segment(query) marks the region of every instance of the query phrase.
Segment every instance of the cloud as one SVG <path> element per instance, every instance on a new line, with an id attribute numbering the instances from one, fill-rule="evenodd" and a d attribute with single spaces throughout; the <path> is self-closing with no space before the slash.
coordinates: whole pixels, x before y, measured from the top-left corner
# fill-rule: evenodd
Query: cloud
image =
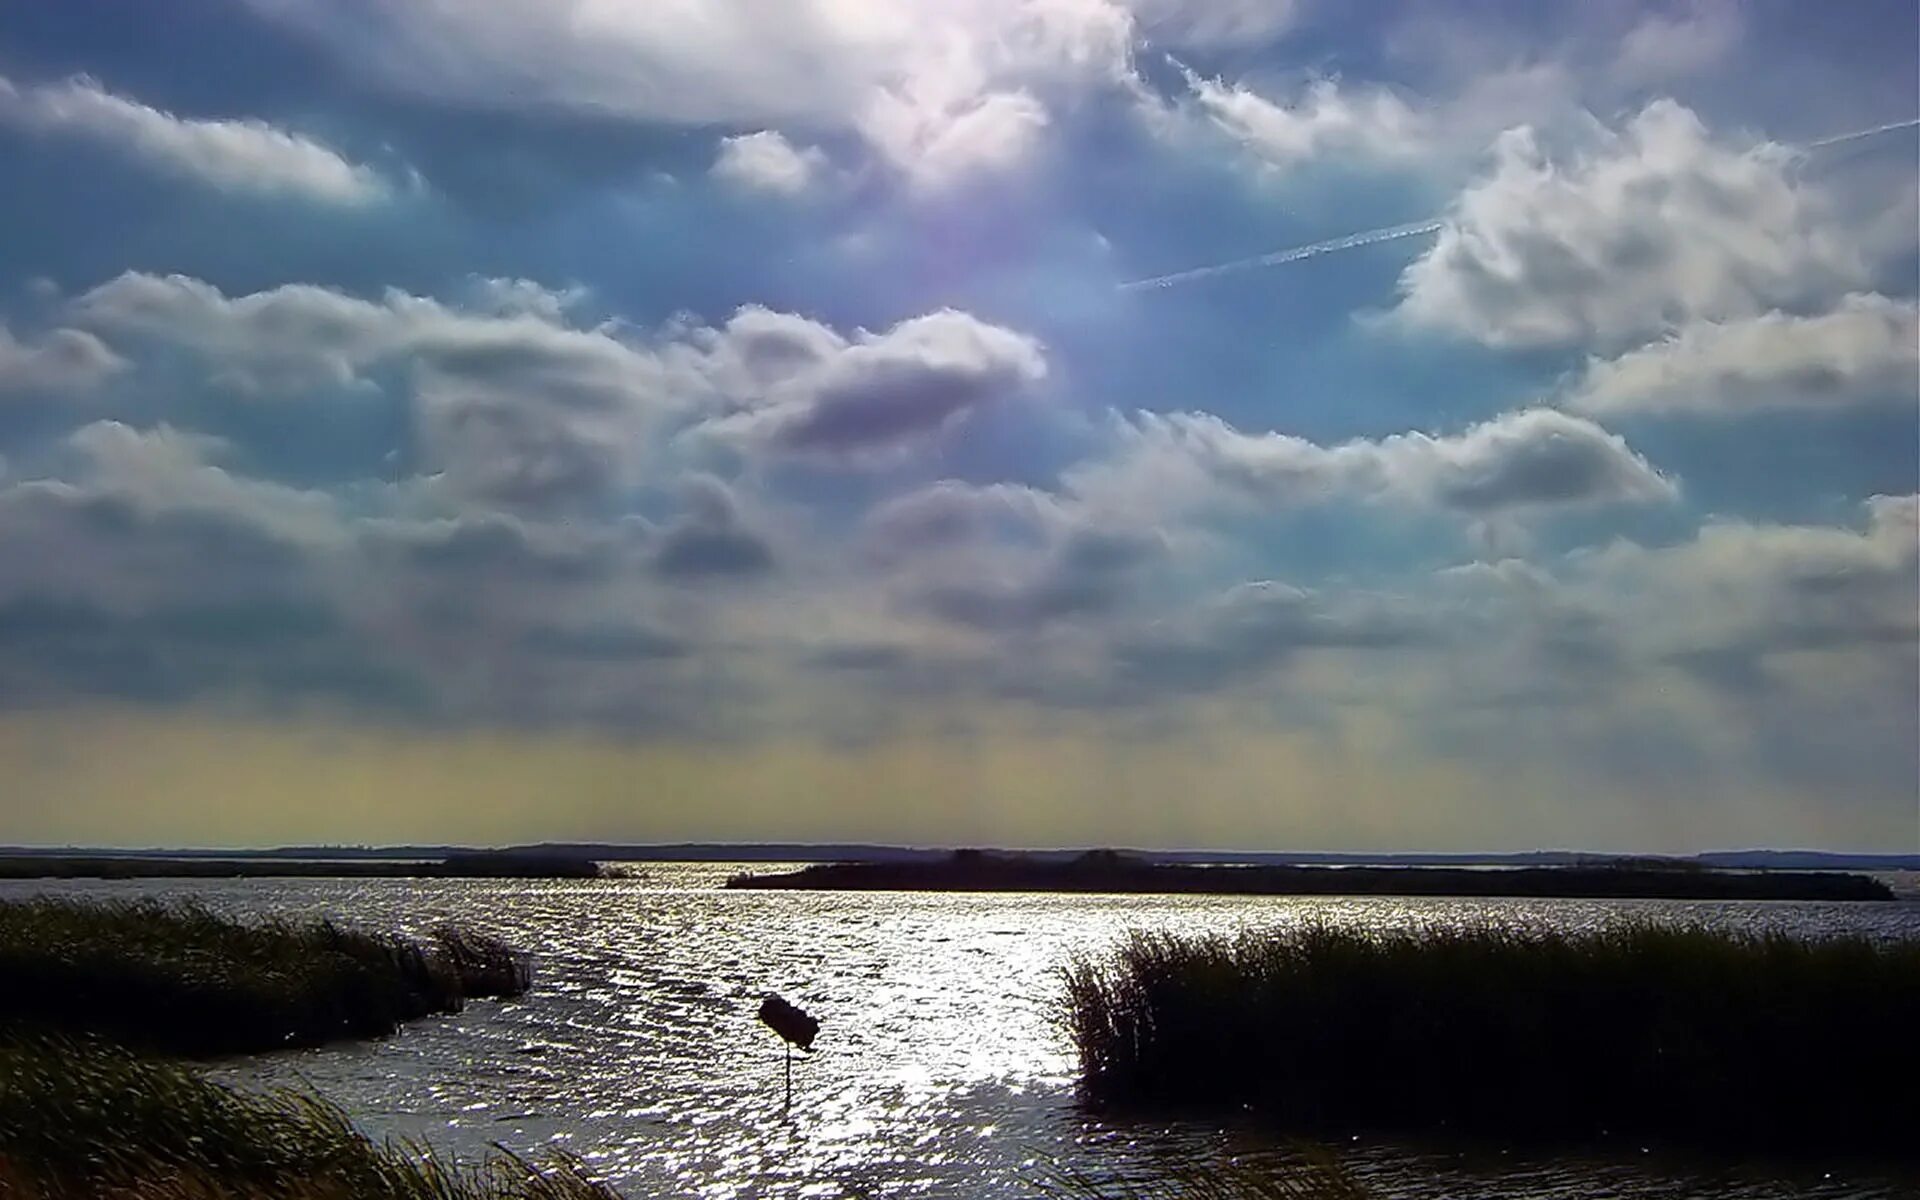
<path id="1" fill-rule="evenodd" d="M 1028 391 L 1047 376 L 1044 348 L 1034 338 L 948 308 L 906 320 L 878 334 L 859 329 L 850 340 L 821 325 L 751 307 L 742 310 L 723 328 L 705 336 L 720 384 L 737 411 L 708 425 L 708 431 L 777 454 L 842 461 L 891 456 L 926 441 L 978 409 Z"/>
<path id="2" fill-rule="evenodd" d="M 1116 86 L 1131 77 L 1132 14 L 1116 0 L 973 0 L 960 4 L 902 6 L 886 0 L 800 0 L 773 8 L 748 0 L 714 0 L 694 14 L 657 6 L 523 0 L 452 6 L 424 0 L 400 0 L 352 17 L 318 0 L 253 0 L 255 8 L 401 88 L 480 106 L 553 107 L 673 124 L 827 128 L 855 133 L 920 189 L 945 184 L 977 169 L 1002 170 L 1023 158 L 1048 118 L 1042 95 Z"/>
<path id="3" fill-rule="evenodd" d="M 881 91 L 859 120 L 862 132 L 907 178 L 913 186 L 924 191 L 940 190 L 970 175 L 1007 173 L 1027 162 L 1050 120 L 1044 106 L 1027 91 L 994 91 L 947 104 L 928 103 Z"/>
<path id="4" fill-rule="evenodd" d="M 72 393 L 90 390 L 108 378 L 125 370 L 127 364 L 93 335 L 80 330 L 64 328 L 52 330 L 34 342 L 22 342 L 14 336 L 4 323 L 0 323 L 0 395 L 15 393 Z"/>
<path id="5" fill-rule="evenodd" d="M 318 286 L 295 284 L 231 298 L 196 278 L 127 273 L 81 296 L 70 307 L 76 321 L 122 338 L 140 339 L 194 352 L 210 362 L 218 379 L 245 394 L 280 400 L 321 389 L 378 388 L 396 370 L 410 391 L 423 466 L 457 494 L 509 506 L 560 507 L 585 503 L 630 481 L 646 448 L 641 435 L 649 424 L 699 398 L 699 374 L 605 329 L 575 329 L 558 316 L 565 305 L 478 313 L 392 290 L 370 301 Z"/>
<path id="6" fill-rule="evenodd" d="M 69 308 L 74 321 L 113 337 L 191 351 L 207 361 L 218 380 L 244 394 L 285 400 L 319 390 L 404 387 L 410 397 L 423 467 L 458 496 L 531 510 L 578 507 L 635 484 L 670 430 L 688 427 L 768 453 L 843 462 L 894 455 L 926 441 L 980 408 L 1030 390 L 1047 374 L 1043 348 L 1031 337 L 947 308 L 909 319 L 877 334 L 858 329 L 849 337 L 808 318 L 748 305 L 718 328 L 679 321 L 649 339 L 613 324 L 579 328 L 570 320 L 571 297 L 524 284 L 479 312 L 389 289 L 377 301 L 300 283 L 231 298 L 200 279 L 127 273 L 75 299 Z"/>
<path id="7" fill-rule="evenodd" d="M 1117 452 L 1068 472 L 1068 492 L 1095 509 L 1120 512 L 1165 512 L 1221 505 L 1286 508 L 1345 498 L 1428 505 L 1476 518 L 1600 504 L 1668 501 L 1677 489 L 1620 438 L 1586 420 L 1551 409 L 1537 408 L 1507 413 L 1448 437 L 1415 432 L 1325 446 L 1283 433 L 1245 434 L 1209 413 L 1142 414 L 1119 423 Z"/>
<path id="8" fill-rule="evenodd" d="M 750 529 L 741 514 L 738 500 L 723 482 L 711 476 L 694 475 L 682 487 L 684 515 L 664 530 L 652 555 L 653 570 L 662 577 L 679 580 L 743 579 L 764 575 L 776 567 L 775 555 L 767 539 Z"/>
<path id="9" fill-rule="evenodd" d="M 951 480 L 944 480 L 876 504 L 862 519 L 862 540 L 869 558 L 882 565 L 896 565 L 927 556 L 944 556 L 979 545 L 1012 544 L 1039 545 L 1072 519 L 1058 497 L 1040 489 L 1012 484 L 977 485 Z"/>
<path id="10" fill-rule="evenodd" d="M 760 131 L 723 139 L 711 170 L 713 177 L 733 187 L 785 196 L 796 196 L 807 192 L 828 168 L 826 157 L 816 146 L 797 149 L 781 134 L 775 131 Z"/>
<path id="11" fill-rule="evenodd" d="M 9 548 L 0 565 L 0 601 L 90 606 L 108 614 L 310 596 L 317 585 L 309 564 L 341 545 L 337 509 L 327 497 L 241 476 L 213 461 L 230 450 L 221 441 L 166 428 L 138 430 L 117 422 L 101 421 L 80 428 L 64 441 L 69 477 L 28 479 L 0 488 L 0 542 Z"/>
<path id="12" fill-rule="evenodd" d="M 1710 521 L 1693 540 L 1655 549 L 1623 541 L 1573 558 L 1569 574 L 1573 586 L 1589 593 L 1649 653 L 1680 661 L 1708 656 L 1753 659 L 1798 652 L 1836 652 L 1910 645 L 1920 638 L 1920 497 L 1878 496 L 1864 504 L 1865 527 L 1763 524 L 1736 520 Z"/>
<path id="13" fill-rule="evenodd" d="M 1708 0 L 1672 14 L 1654 12 L 1643 15 L 1623 36 L 1608 75 L 1619 86 L 1631 87 L 1684 79 L 1720 62 L 1738 45 L 1745 31 L 1740 9 L 1733 3 Z"/>
<path id="14" fill-rule="evenodd" d="M 1569 156 L 1551 154 L 1527 126 L 1508 131 L 1496 141 L 1491 172 L 1467 187 L 1454 202 L 1433 247 L 1403 272 L 1396 315 L 1409 325 L 1452 333 L 1497 347 L 1624 344 L 1699 321 L 1756 316 L 1772 308 L 1793 309 L 1865 284 L 1872 271 L 1860 247 L 1833 221 L 1824 197 L 1796 174 L 1794 152 L 1769 142 L 1739 149 L 1713 139 L 1693 112 L 1669 99 L 1652 102 L 1617 131 L 1597 129 L 1585 150 Z"/>
<path id="15" fill-rule="evenodd" d="M 1407 159 L 1422 152 L 1434 136 L 1427 117 L 1389 90 L 1381 87 L 1344 88 L 1330 77 L 1311 80 L 1290 103 L 1264 97 L 1244 84 L 1230 84 L 1187 72 L 1187 82 L 1199 113 L 1261 164 L 1278 173 L 1321 159 L 1390 161 Z"/>
<path id="16" fill-rule="evenodd" d="M 1830 312 L 1800 317 L 1775 310 L 1756 317 L 1689 324 L 1660 341 L 1611 359 L 1590 358 L 1580 378 L 1573 383 L 1567 402 L 1574 409 L 1600 417 L 1641 413 L 1674 413 L 1727 416 L 1768 408 L 1827 410 L 1892 401 L 1911 403 L 1920 393 L 1920 318 L 1914 302 L 1872 294 L 1852 294 Z"/>
<path id="17" fill-rule="evenodd" d="M 1204 603 L 1190 615 L 1168 619 L 1116 641 L 1113 652 L 1120 669 L 1134 684 L 1149 690 L 1206 691 L 1267 673 L 1303 651 L 1403 649 L 1433 641 L 1438 633 L 1432 622 L 1415 617 L 1409 604 L 1389 597 L 1359 594 L 1329 597 L 1278 582 L 1258 581 L 1236 586 Z"/>
<path id="18" fill-rule="evenodd" d="M 1301 0 L 1127 0 L 1139 23 L 1141 36 L 1151 44 L 1208 49 L 1242 49 L 1269 43 L 1289 32 L 1300 19 Z"/>
<path id="19" fill-rule="evenodd" d="M 40 133 L 70 134 L 97 140 L 159 168 L 225 191 L 295 195 L 321 203 L 363 206 L 390 197 L 392 186 L 374 169 L 351 162 L 323 144 L 256 119 L 202 119 L 182 117 L 109 92 L 96 81 L 81 75 L 55 84 L 17 85 L 0 76 L 0 120 Z"/>
<path id="20" fill-rule="evenodd" d="M 1165 542 L 1154 535 L 1088 525 L 1067 526 L 1043 553 L 982 561 L 984 569 L 977 572 L 944 571 L 918 585 L 908 599 L 909 605 L 953 624 L 986 631 L 1018 632 L 1065 620 L 1081 623 L 1116 610 L 1135 592 L 1140 574 L 1165 552 Z"/>

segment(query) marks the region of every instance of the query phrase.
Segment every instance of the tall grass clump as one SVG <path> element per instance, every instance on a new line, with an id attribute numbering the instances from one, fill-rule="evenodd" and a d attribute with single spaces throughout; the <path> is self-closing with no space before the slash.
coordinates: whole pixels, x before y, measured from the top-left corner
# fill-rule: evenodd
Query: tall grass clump
<path id="1" fill-rule="evenodd" d="M 469 997 L 518 995 L 530 984 L 527 963 L 498 940 L 447 927 L 422 940 L 347 929 L 328 921 L 240 923 L 191 904 L 84 903 L 52 898 L 0 903 L 0 1030 L 9 1026 L 92 1033 L 140 1049 L 191 1056 L 255 1051 L 391 1033 L 402 1022 L 437 1012 L 457 1011 Z"/>
<path id="2" fill-rule="evenodd" d="M 340 1109 L 306 1092 L 287 1090 L 257 1094 L 228 1089 L 178 1064 L 140 1057 L 97 1040 L 0 1036 L 0 1195 L 27 1200 L 463 1200 L 619 1200 L 614 1192 L 588 1178 L 573 1161 L 562 1159 L 535 1165 L 505 1154 L 478 1165 L 456 1165 L 422 1150 L 373 1142 L 358 1132 Z"/>
<path id="3" fill-rule="evenodd" d="M 1471 1132 L 1506 1137 L 1644 1137 L 1654 1140 L 1915 1155 L 1920 1116 L 1910 1081 L 1920 1077 L 1920 942 L 1885 943 L 1626 926 L 1587 934 L 1526 933 L 1492 928 L 1374 934 L 1320 927 L 1228 937 L 1136 934 L 1105 958 L 1084 958 L 1066 968 L 1062 1019 L 1078 1049 L 1083 1087 L 1097 1101 L 1176 1106 L 1251 1106 L 1292 1127 Z"/>

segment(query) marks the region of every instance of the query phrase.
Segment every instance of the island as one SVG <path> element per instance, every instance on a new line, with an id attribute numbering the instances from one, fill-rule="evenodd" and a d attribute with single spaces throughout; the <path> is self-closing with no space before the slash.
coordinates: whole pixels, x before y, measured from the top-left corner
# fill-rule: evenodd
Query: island
<path id="1" fill-rule="evenodd" d="M 1888 885 L 1864 875 L 1809 871 L 1740 871 L 1640 860 L 1588 865 L 1540 867 L 1324 866 L 1163 863 L 1110 850 L 1092 850 L 1071 858 L 963 849 L 934 862 L 853 861 L 812 864 L 789 872 L 733 875 L 725 886 L 736 889 L 920 891 L 1536 897 L 1708 900 L 1893 901 Z"/>

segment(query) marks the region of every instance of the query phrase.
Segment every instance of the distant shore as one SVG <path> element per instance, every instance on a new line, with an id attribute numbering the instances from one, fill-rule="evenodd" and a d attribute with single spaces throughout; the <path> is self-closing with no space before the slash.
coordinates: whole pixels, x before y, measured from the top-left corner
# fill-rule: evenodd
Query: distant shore
<path id="1" fill-rule="evenodd" d="M 1883 883 L 1859 874 L 1800 871 L 1725 871 L 1697 867 L 1587 866 L 1472 869 L 1442 867 L 1348 867 L 1160 864 L 1108 851 L 1095 851 L 1064 861 L 978 851 L 962 851 L 933 863 L 847 862 L 814 864 L 791 872 L 737 875 L 727 881 L 728 888 L 781 890 L 994 891 L 1284 895 L 1364 895 L 1845 901 L 1892 901 L 1895 894 Z"/>
<path id="2" fill-rule="evenodd" d="M 606 876 L 607 870 L 593 860 L 550 854 L 481 851 L 457 853 L 434 859 L 351 858 L 345 859 L 237 856 L 231 858 L 148 855 L 65 856 L 42 854 L 0 856 L 0 879 L 86 879 L 309 877 L 316 878 L 480 878 L 591 879 Z"/>

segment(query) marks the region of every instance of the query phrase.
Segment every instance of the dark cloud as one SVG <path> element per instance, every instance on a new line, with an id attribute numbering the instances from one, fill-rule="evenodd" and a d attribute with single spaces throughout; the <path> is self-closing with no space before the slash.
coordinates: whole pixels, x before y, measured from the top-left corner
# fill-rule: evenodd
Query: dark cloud
<path id="1" fill-rule="evenodd" d="M 1141 571 L 1167 550 L 1159 538 L 1085 526 L 1069 530 L 1035 565 L 1011 567 L 1008 578 L 940 579 L 914 593 L 914 604 L 945 621 L 982 630 L 1019 631 L 1057 621 L 1095 617 L 1118 610 L 1133 593 Z"/>
<path id="2" fill-rule="evenodd" d="M 733 493 L 724 483 L 710 476 L 694 476 L 684 487 L 685 514 L 663 530 L 651 557 L 654 571 L 662 577 L 681 580 L 720 579 L 746 579 L 766 574 L 776 567 L 776 558 L 769 540 L 746 526 Z"/>
<path id="3" fill-rule="evenodd" d="M 743 310 L 717 338 L 719 355 L 734 351 L 748 367 L 732 387 L 740 411 L 711 424 L 711 431 L 773 453 L 844 461 L 891 456 L 929 439 L 969 413 L 1032 388 L 1047 375 L 1043 348 L 1031 337 L 949 309 L 906 320 L 879 334 L 860 331 L 849 341 L 820 326 L 802 327 L 791 320 L 775 341 L 763 310 Z M 768 366 L 777 361 L 780 377 L 770 379 Z"/>

